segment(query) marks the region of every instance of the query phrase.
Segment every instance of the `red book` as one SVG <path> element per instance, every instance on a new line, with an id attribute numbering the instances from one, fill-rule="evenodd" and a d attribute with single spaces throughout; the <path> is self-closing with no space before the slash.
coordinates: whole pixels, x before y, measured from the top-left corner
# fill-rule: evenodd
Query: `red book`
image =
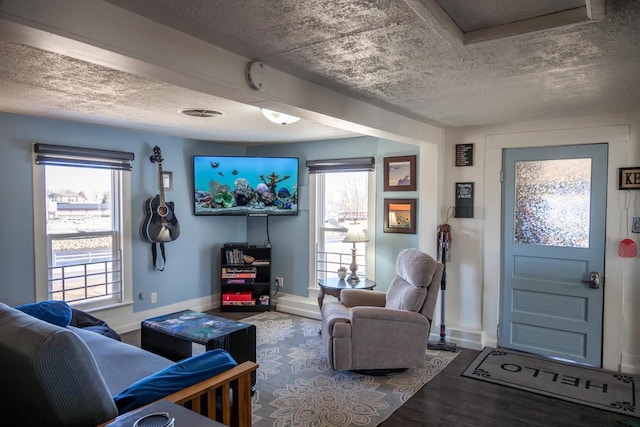
<path id="1" fill-rule="evenodd" d="M 241 291 L 239 292 L 227 292 L 222 295 L 222 300 L 225 301 L 251 301 L 252 299 L 252 292 L 250 291 Z"/>

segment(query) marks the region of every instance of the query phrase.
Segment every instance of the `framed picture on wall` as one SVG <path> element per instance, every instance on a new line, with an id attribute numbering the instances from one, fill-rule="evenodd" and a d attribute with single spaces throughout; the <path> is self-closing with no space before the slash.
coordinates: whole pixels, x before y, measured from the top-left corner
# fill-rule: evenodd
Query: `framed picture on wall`
<path id="1" fill-rule="evenodd" d="M 384 158 L 384 191 L 415 191 L 417 187 L 416 182 L 416 155 L 411 156 L 406 156 L 390 157 Z"/>
<path id="2" fill-rule="evenodd" d="M 173 185 L 173 176 L 172 172 L 166 171 L 164 171 L 162 175 L 162 180 L 163 190 L 168 191 L 172 191 Z"/>
<path id="3" fill-rule="evenodd" d="M 384 199 L 384 227 L 383 231 L 386 233 L 399 233 L 416 234 L 416 199 Z"/>

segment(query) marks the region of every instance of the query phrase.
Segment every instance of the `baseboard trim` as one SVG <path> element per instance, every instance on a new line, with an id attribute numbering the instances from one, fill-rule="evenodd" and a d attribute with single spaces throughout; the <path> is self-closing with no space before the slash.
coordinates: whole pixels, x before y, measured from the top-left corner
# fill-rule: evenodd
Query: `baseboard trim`
<path id="1" fill-rule="evenodd" d="M 621 358 L 621 364 L 620 368 L 621 372 L 625 373 L 636 374 L 640 374 L 640 356 L 628 354 L 623 352 Z"/>
<path id="2" fill-rule="evenodd" d="M 109 324 L 109 326 L 119 333 L 126 333 L 140 329 L 142 321 L 148 318 L 190 309 L 198 311 L 205 311 L 220 308 L 220 299 L 218 294 L 184 301 L 148 310 L 133 313 L 133 304 L 128 304 L 103 310 L 92 311 L 92 313 Z M 277 299 L 275 310 L 282 312 L 319 320 L 321 317 L 316 296 L 304 297 L 287 294 L 280 294 Z M 455 343 L 458 347 L 476 350 L 481 350 L 485 347 L 497 347 L 497 341 L 486 337 L 485 331 L 467 330 L 456 328 L 448 328 L 446 338 L 447 342 Z M 620 371 L 624 373 L 640 374 L 640 356 L 624 353 L 621 356 Z M 434 325 L 433 330 L 429 337 L 429 341 L 439 341 L 439 325 Z M 330 295 L 325 299 L 332 299 Z"/>
<path id="3" fill-rule="evenodd" d="M 454 328 L 447 328 L 446 333 L 447 334 L 445 338 L 447 342 L 454 343 L 458 346 L 464 348 L 476 350 L 481 350 L 490 344 L 485 342 L 484 333 L 483 331 L 458 329 Z M 429 341 L 438 341 L 440 338 L 439 334 L 440 326 L 435 324 L 429 337 Z"/>
<path id="4" fill-rule="evenodd" d="M 189 309 L 200 311 L 215 309 L 220 307 L 220 301 L 218 293 L 210 296 L 188 300 L 148 310 L 133 313 L 133 305 L 127 305 L 93 313 L 98 317 L 108 323 L 110 327 L 120 333 L 125 333 L 140 329 L 141 323 L 145 319 L 166 314 Z M 282 312 L 319 320 L 321 319 L 317 298 L 313 296 L 305 297 L 281 293 L 278 297 L 276 303 L 276 310 Z M 475 331 L 456 328 L 448 328 L 446 338 L 448 342 L 452 342 L 461 347 L 477 350 L 482 350 L 486 345 L 495 347 L 497 343 L 486 341 L 483 331 Z M 640 368 L 640 360 L 639 356 L 625 355 L 622 360 L 623 372 L 638 372 Z M 429 340 L 437 341 L 440 337 L 437 333 L 431 332 Z M 439 331 L 439 325 L 434 325 L 431 331 Z M 326 301 L 334 297 L 326 296 Z"/>
<path id="5" fill-rule="evenodd" d="M 318 305 L 317 299 L 309 297 L 303 297 L 286 294 L 281 294 L 277 302 L 277 311 L 320 320 L 321 318 L 320 311 Z"/>
<path id="6" fill-rule="evenodd" d="M 125 333 L 137 330 L 141 328 L 141 322 L 148 318 L 176 312 L 189 309 L 197 311 L 206 311 L 220 307 L 220 299 L 218 293 L 210 296 L 183 301 L 173 304 L 163 306 L 149 310 L 137 312 L 133 312 L 133 306 L 129 305 L 107 309 L 108 310 L 93 311 L 92 314 L 104 321 L 113 329 L 119 333 Z"/>

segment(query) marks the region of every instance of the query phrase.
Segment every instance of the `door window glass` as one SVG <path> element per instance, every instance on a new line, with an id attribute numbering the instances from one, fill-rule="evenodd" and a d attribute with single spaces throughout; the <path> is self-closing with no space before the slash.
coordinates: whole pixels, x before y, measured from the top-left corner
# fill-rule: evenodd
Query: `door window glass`
<path id="1" fill-rule="evenodd" d="M 515 243 L 566 247 L 589 248 L 591 189 L 591 158 L 585 159 L 569 159 L 516 162 L 515 232 L 514 236 Z"/>

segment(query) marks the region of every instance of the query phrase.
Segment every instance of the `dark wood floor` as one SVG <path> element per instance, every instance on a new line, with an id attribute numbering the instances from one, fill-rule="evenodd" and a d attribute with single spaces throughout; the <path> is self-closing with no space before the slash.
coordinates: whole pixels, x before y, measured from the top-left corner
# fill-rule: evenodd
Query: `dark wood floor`
<path id="1" fill-rule="evenodd" d="M 461 352 L 448 366 L 381 425 L 382 427 L 463 426 L 486 427 L 541 426 L 576 427 L 593 426 L 640 427 L 640 419 L 629 417 L 568 402 L 461 376 L 461 374 L 480 352 L 461 348 Z"/>
<path id="2" fill-rule="evenodd" d="M 439 374 L 411 398 L 383 423 L 381 427 L 434 427 L 441 426 L 506 427 L 525 426 L 546 427 L 580 427 L 589 426 L 640 427 L 640 418 L 628 417 L 523 391 L 460 376 L 480 351 L 461 349 L 460 354 Z M 135 345 L 140 346 L 140 337 L 139 330 L 122 335 L 123 341 Z M 209 313 L 239 320 L 256 313 L 220 313 L 214 310 Z"/>

